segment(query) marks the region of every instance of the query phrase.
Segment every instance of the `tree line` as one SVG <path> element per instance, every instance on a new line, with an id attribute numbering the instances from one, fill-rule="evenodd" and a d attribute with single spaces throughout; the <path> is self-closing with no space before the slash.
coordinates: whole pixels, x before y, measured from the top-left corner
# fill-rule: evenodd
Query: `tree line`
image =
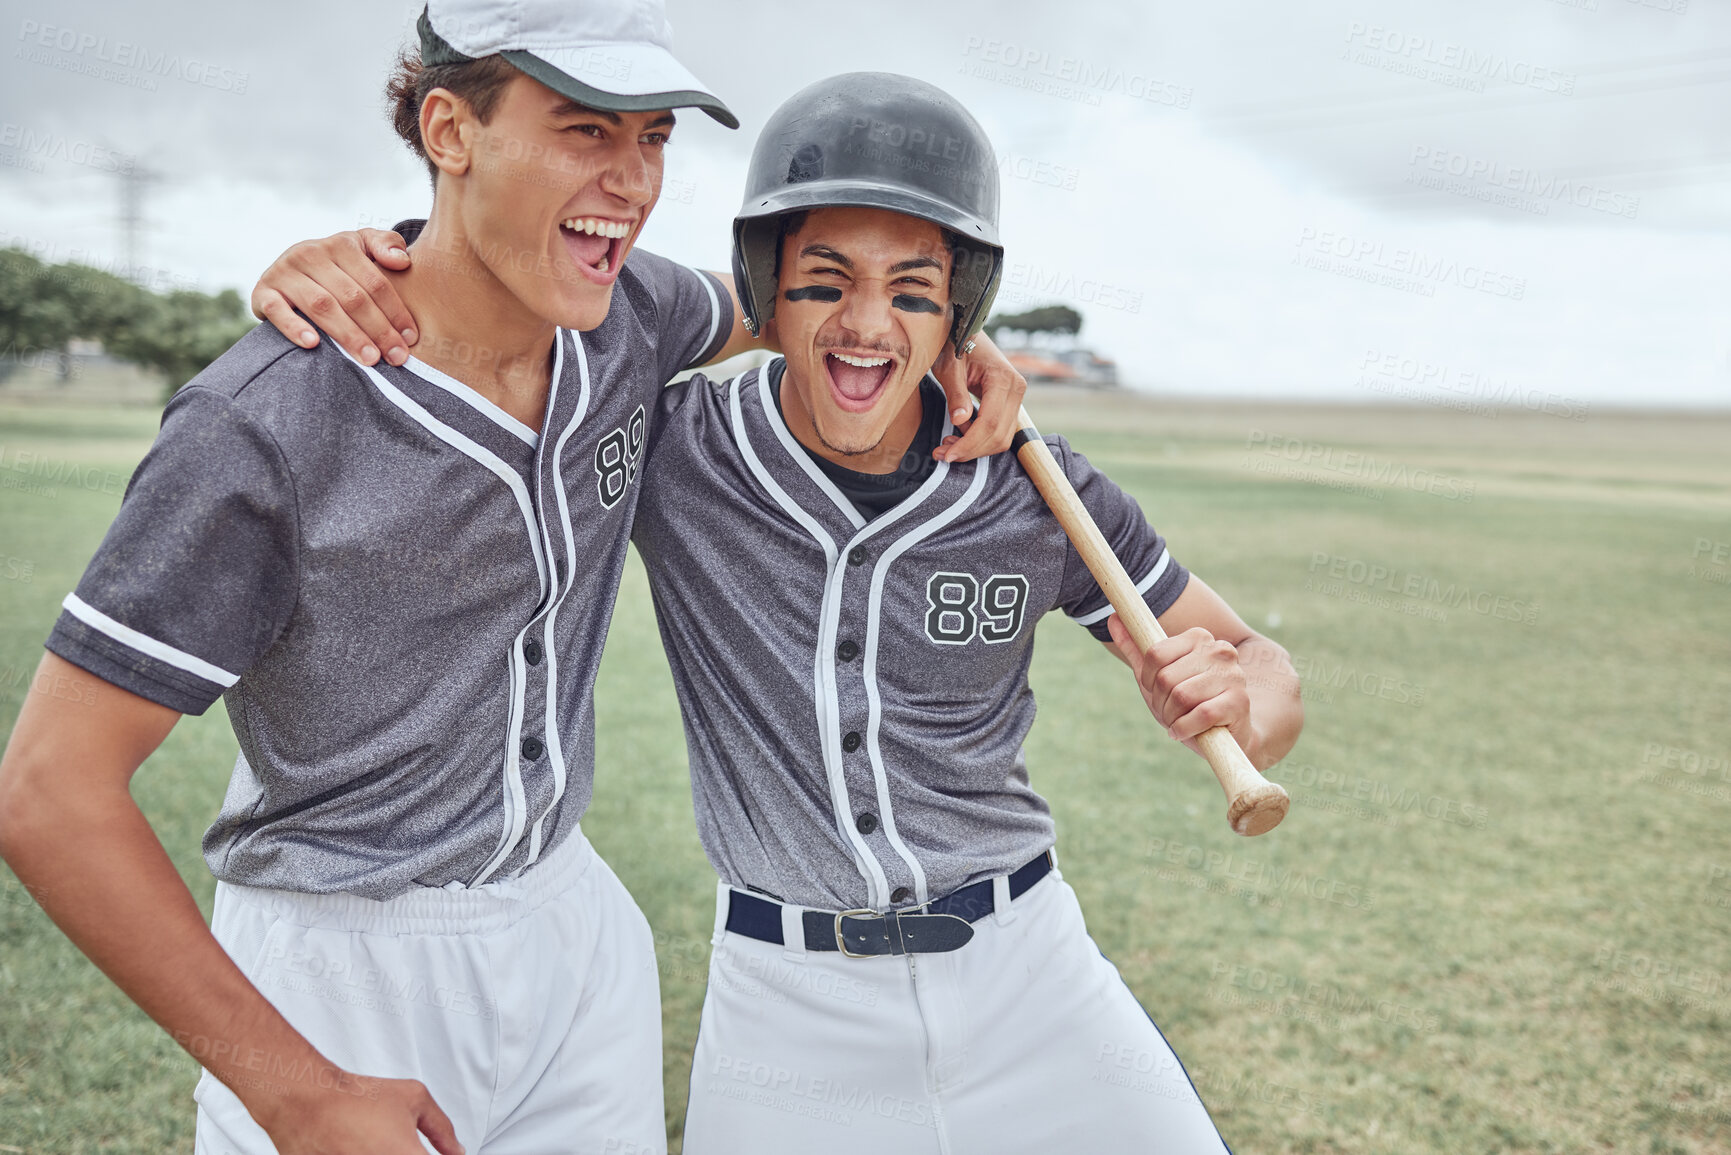
<path id="1" fill-rule="evenodd" d="M 256 324 L 238 293 L 231 289 L 212 295 L 184 288 L 157 293 L 113 274 L 78 263 L 47 264 L 19 248 L 0 249 L 0 383 L 18 363 L 52 357 L 65 377 L 71 363 L 69 342 L 80 339 L 100 341 L 106 353 L 160 375 L 165 382 L 165 397 L 174 393 Z M 996 313 L 983 328 L 994 336 L 1004 329 L 1074 335 L 1081 329 L 1082 315 L 1066 305 L 1046 305 L 1018 313 Z"/>
<path id="2" fill-rule="evenodd" d="M 982 328 L 996 340 L 999 332 L 1005 329 L 1033 334 L 1043 332 L 1073 336 L 1077 335 L 1082 325 L 1082 316 L 1077 310 L 1065 305 L 1044 305 L 1018 313 L 995 313 Z"/>
<path id="3" fill-rule="evenodd" d="M 237 291 L 230 289 L 211 295 L 186 288 L 157 293 L 108 272 L 77 263 L 47 264 L 21 249 L 0 249 L 0 382 L 18 362 L 46 356 L 55 357 L 64 377 L 70 364 L 69 342 L 80 339 L 100 341 L 106 353 L 162 376 L 166 396 L 174 393 L 256 324 Z"/>

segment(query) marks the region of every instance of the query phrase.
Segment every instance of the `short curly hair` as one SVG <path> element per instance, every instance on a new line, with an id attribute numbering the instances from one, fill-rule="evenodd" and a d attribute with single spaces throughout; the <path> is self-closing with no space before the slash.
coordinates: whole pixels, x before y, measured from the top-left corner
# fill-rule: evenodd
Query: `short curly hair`
<path id="1" fill-rule="evenodd" d="M 500 55 L 491 55 L 462 63 L 423 65 L 416 50 L 405 50 L 399 56 L 385 89 L 388 110 L 397 135 L 427 164 L 430 176 L 436 185 L 439 170 L 427 155 L 420 129 L 421 109 L 428 95 L 436 89 L 445 89 L 464 101 L 483 125 L 489 122 L 507 85 L 520 72 Z"/>

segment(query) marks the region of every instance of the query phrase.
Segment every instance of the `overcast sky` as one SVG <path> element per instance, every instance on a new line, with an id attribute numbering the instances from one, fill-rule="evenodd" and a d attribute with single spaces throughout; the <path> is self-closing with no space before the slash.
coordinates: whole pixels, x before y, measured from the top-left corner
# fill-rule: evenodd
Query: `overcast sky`
<path id="1" fill-rule="evenodd" d="M 748 149 L 768 113 L 805 83 L 843 70 L 891 70 L 924 78 L 959 96 L 984 125 L 1001 155 L 1007 308 L 1064 300 L 1083 312 L 1085 342 L 1119 361 L 1132 386 L 1167 392 L 1350 399 L 1555 397 L 1554 403 L 1731 406 L 1731 5 L 1721 0 L 1211 0 L 1050 0 L 992 3 L 670 0 L 677 54 L 741 115 L 738 133 L 687 113 L 669 150 L 666 189 L 642 243 L 677 260 L 724 270 Z M 389 131 L 380 86 L 421 5 L 403 0 L 261 4 L 183 0 L 0 0 L 7 55 L 0 73 L 0 243 L 23 244 L 47 259 L 122 262 L 119 156 L 161 176 L 145 189 L 142 261 L 166 283 L 247 289 L 276 253 L 298 238 L 425 213 L 430 194 L 422 169 Z"/>

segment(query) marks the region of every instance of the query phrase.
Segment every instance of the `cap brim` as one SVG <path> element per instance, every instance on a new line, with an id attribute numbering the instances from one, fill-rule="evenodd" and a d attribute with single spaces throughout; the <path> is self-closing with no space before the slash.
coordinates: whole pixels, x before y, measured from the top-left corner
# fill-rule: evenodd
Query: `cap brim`
<path id="1" fill-rule="evenodd" d="M 607 111 L 638 112 L 696 106 L 729 129 L 738 129 L 739 120 L 724 103 L 664 49 L 654 44 L 601 43 L 507 51 L 500 54 L 516 68 L 553 90 L 585 106 Z"/>

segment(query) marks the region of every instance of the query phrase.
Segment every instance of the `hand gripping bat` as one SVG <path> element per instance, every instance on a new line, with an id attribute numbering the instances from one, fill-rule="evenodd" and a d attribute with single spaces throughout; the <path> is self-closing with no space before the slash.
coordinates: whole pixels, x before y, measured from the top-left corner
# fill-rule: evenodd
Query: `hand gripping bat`
<path id="1" fill-rule="evenodd" d="M 1137 647 L 1144 652 L 1167 636 L 1075 491 L 1023 408 L 1019 414 L 1020 430 L 1012 444 L 1019 460 L 1109 600 Z M 1286 814 L 1291 800 L 1282 787 L 1263 778 L 1225 727 L 1215 727 L 1198 736 L 1197 743 L 1222 786 L 1228 801 L 1227 821 L 1237 834 L 1249 836 L 1262 834 L 1278 825 Z"/>

